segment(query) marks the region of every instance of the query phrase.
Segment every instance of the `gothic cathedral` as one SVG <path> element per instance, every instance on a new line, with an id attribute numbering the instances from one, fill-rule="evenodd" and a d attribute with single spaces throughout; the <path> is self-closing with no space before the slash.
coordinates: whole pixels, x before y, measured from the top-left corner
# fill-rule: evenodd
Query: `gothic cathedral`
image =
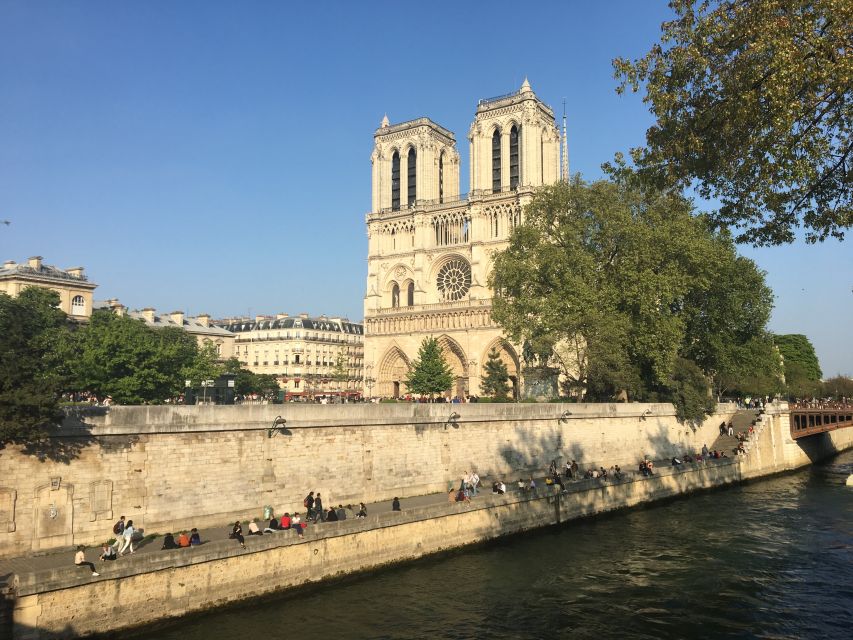
<path id="1" fill-rule="evenodd" d="M 426 117 L 391 125 L 386 116 L 374 134 L 372 161 L 372 210 L 366 217 L 368 237 L 368 272 L 364 311 L 365 392 L 373 396 L 396 397 L 406 394 L 405 376 L 425 336 L 437 338 L 456 377 L 456 387 L 448 392 L 450 396 L 480 395 L 480 379 L 491 348 L 498 350 L 509 371 L 516 397 L 524 390 L 518 346 L 509 343 L 491 317 L 491 292 L 486 284 L 493 254 L 505 248 L 510 230 L 522 221 L 523 207 L 530 201 L 534 187 L 557 182 L 560 176 L 560 138 L 552 109 L 537 98 L 526 79 L 520 89 L 512 94 L 480 101 L 468 135 L 470 154 L 470 187 L 468 193 L 460 196 L 459 155 L 454 134 Z"/>

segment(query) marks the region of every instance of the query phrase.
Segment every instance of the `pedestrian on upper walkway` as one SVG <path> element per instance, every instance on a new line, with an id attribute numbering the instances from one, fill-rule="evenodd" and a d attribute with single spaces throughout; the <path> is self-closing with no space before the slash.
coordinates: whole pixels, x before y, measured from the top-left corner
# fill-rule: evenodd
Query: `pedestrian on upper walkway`
<path id="1" fill-rule="evenodd" d="M 135 530 L 132 520 L 128 520 L 123 532 L 123 544 L 118 554 L 123 556 L 127 549 L 129 548 L 131 555 L 134 551 L 132 540 Z"/>

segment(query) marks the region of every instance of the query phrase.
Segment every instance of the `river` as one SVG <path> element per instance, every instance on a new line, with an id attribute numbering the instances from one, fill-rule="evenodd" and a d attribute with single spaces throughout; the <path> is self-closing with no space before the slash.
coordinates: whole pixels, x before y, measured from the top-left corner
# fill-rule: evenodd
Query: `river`
<path id="1" fill-rule="evenodd" d="M 375 573 L 299 590 L 276 598 L 193 617 L 136 637 L 161 640 L 364 638 L 413 639 L 460 638 L 792 638 L 850 638 L 853 627 L 853 488 L 843 484 L 853 469 L 853 451 L 827 462 L 792 474 L 548 529 Z"/>

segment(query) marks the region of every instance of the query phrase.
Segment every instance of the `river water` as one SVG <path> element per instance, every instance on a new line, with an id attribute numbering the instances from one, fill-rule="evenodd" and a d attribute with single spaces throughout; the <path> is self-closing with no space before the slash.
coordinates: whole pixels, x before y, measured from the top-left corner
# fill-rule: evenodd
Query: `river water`
<path id="1" fill-rule="evenodd" d="M 243 605 L 185 620 L 141 637 L 162 640 L 362 638 L 416 639 L 459 638 L 853 638 L 853 487 L 845 487 L 845 479 L 853 470 L 853 451 L 797 473 L 553 528 L 327 585 L 315 586 L 257 604 Z"/>

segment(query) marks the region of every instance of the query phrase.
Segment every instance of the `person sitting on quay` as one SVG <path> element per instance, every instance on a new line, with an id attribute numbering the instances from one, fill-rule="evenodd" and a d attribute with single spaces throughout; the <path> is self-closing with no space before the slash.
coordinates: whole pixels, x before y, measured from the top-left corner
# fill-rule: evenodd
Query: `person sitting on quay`
<path id="1" fill-rule="evenodd" d="M 263 533 L 274 533 L 279 531 L 279 523 L 278 519 L 273 516 L 269 519 L 268 526 L 264 528 Z"/>
<path id="2" fill-rule="evenodd" d="M 334 507 L 330 506 L 326 514 L 325 518 L 325 522 L 337 522 L 339 518 Z"/>
<path id="3" fill-rule="evenodd" d="M 701 451 L 703 459 L 708 457 L 709 451 L 707 444 L 703 444 L 702 451 Z"/>
<path id="4" fill-rule="evenodd" d="M 529 482 L 528 489 L 530 493 L 535 494 L 537 493 L 537 488 L 536 483 L 533 477 L 531 475 L 529 478 Z"/>
<path id="5" fill-rule="evenodd" d="M 527 490 L 527 486 L 525 482 L 521 479 L 520 478 L 517 482 L 518 490 L 523 492 Z"/>
<path id="6" fill-rule="evenodd" d="M 287 530 L 291 528 L 291 517 L 289 512 L 285 512 L 277 524 L 277 528 L 280 530 Z"/>
<path id="7" fill-rule="evenodd" d="M 81 545 L 77 547 L 74 561 L 76 566 L 86 568 L 90 570 L 93 577 L 96 577 L 100 575 L 95 569 L 95 567 L 93 563 L 85 560 L 85 547 Z"/>
<path id="8" fill-rule="evenodd" d="M 178 546 L 171 531 L 164 536 L 163 543 L 161 550 L 166 550 L 177 549 Z"/>
<path id="9" fill-rule="evenodd" d="M 366 506 L 363 502 L 361 503 L 360 504 L 360 508 L 357 514 L 356 513 L 356 518 L 366 518 L 367 516 L 367 511 Z"/>
<path id="10" fill-rule="evenodd" d="M 339 504 L 337 510 L 336 508 L 336 513 L 338 521 L 344 521 L 348 518 L 347 517 L 346 511 L 343 506 Z"/>
<path id="11" fill-rule="evenodd" d="M 616 479 L 617 481 L 621 481 L 623 477 L 623 474 L 619 465 L 615 465 L 611 468 L 612 474 Z"/>
<path id="12" fill-rule="evenodd" d="M 197 546 L 201 545 L 201 541 L 199 532 L 195 527 L 191 529 L 190 536 L 190 546 Z"/>
<path id="13" fill-rule="evenodd" d="M 249 531 L 248 535 L 253 536 L 259 536 L 264 534 L 260 529 L 257 523 L 257 517 L 249 523 Z"/>
<path id="14" fill-rule="evenodd" d="M 572 475 L 572 466 L 571 462 L 567 460 L 565 463 L 564 474 L 565 478 L 570 479 L 571 479 Z"/>
<path id="15" fill-rule="evenodd" d="M 577 480 L 579 479 L 579 466 L 575 460 L 572 460 L 571 468 L 572 472 L 572 479 Z"/>
<path id="16" fill-rule="evenodd" d="M 607 471 L 602 465 L 599 470 L 599 474 L 602 479 L 606 481 L 607 479 Z"/>
<path id="17" fill-rule="evenodd" d="M 304 530 L 307 526 L 307 523 L 302 523 L 301 518 L 298 512 L 293 514 L 291 521 L 291 529 L 295 530 L 299 537 L 304 537 Z"/>
<path id="18" fill-rule="evenodd" d="M 244 536 L 241 524 L 238 519 L 233 526 L 232 531 L 229 535 L 229 538 L 237 540 L 240 544 L 241 548 L 246 549 Z"/>
<path id="19" fill-rule="evenodd" d="M 99 558 L 101 562 L 110 561 L 116 561 L 117 557 L 115 549 L 110 545 L 105 542 L 102 546 L 102 552 Z"/>
<path id="20" fill-rule="evenodd" d="M 395 496 L 393 499 L 392 504 L 392 511 L 395 511 L 399 512 L 401 511 L 401 507 L 400 503 L 399 498 Z"/>
<path id="21" fill-rule="evenodd" d="M 642 460 L 639 464 L 639 470 L 641 474 L 645 477 L 649 477 L 651 474 L 651 470 L 649 469 L 648 468 L 645 460 Z"/>
<path id="22" fill-rule="evenodd" d="M 671 460 L 671 465 L 674 466 L 678 466 L 683 463 L 682 462 L 681 460 L 674 456 L 673 456 Z"/>
<path id="23" fill-rule="evenodd" d="M 186 532 L 187 531 L 182 531 L 178 538 L 177 543 L 180 548 L 186 548 L 190 547 L 190 539 Z"/>

